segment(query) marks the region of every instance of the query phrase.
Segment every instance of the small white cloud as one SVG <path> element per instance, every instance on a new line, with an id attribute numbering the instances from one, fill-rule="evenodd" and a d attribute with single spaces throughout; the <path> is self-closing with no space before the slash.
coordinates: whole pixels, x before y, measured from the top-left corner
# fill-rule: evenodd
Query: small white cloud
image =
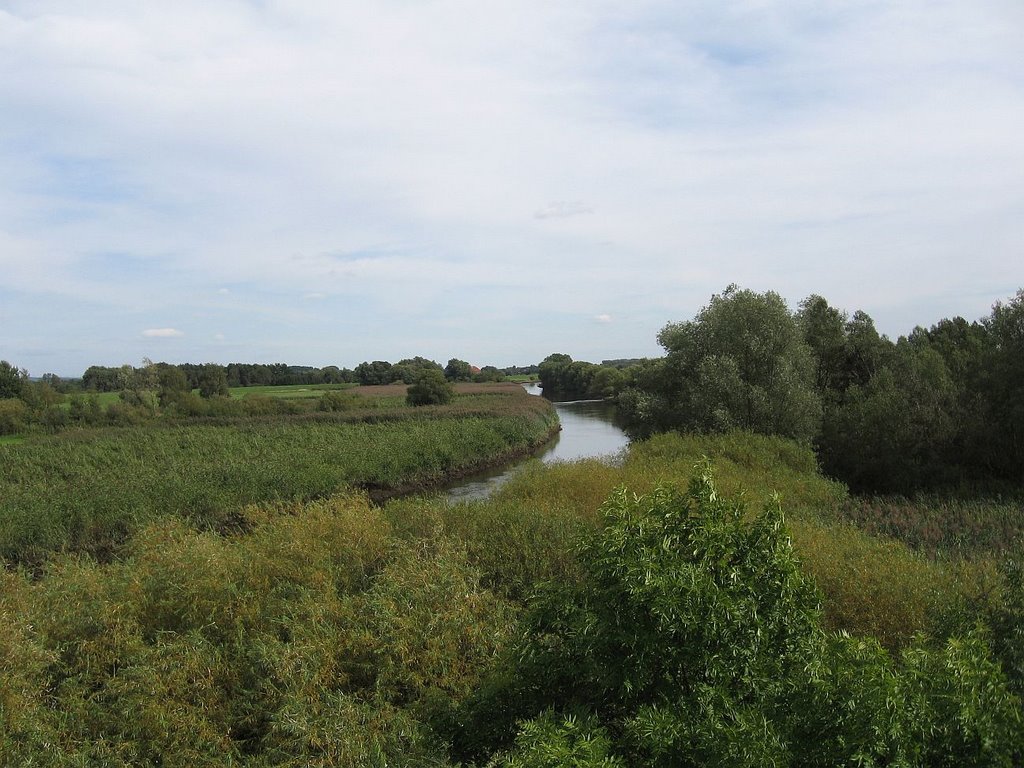
<path id="1" fill-rule="evenodd" d="M 326 298 L 326 294 L 319 292 L 311 292 L 313 293 L 308 293 L 303 296 L 303 299 L 308 300 L 321 300 Z"/>
<path id="2" fill-rule="evenodd" d="M 593 213 L 593 209 L 579 201 L 554 201 L 539 209 L 533 216 L 537 219 L 562 218 Z"/>
<path id="3" fill-rule="evenodd" d="M 213 338 L 218 341 L 222 341 L 226 338 L 225 337 L 223 333 L 216 333 Z"/>
<path id="4" fill-rule="evenodd" d="M 231 290 L 225 287 L 223 287 L 218 290 L 218 294 L 225 295 L 229 294 Z"/>
<path id="5" fill-rule="evenodd" d="M 158 328 L 154 329 L 147 329 L 142 332 L 142 335 L 147 338 L 171 338 L 182 337 L 185 335 L 182 331 L 172 328 Z"/>
<path id="6" fill-rule="evenodd" d="M 599 314 L 594 317 L 594 321 L 596 322 L 605 324 L 610 323 L 614 320 L 611 314 Z"/>

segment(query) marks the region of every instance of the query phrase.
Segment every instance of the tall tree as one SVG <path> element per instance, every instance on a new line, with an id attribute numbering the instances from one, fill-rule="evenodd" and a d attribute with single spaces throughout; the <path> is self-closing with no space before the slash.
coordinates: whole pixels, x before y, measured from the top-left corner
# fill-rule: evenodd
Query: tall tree
<path id="1" fill-rule="evenodd" d="M 200 396 L 204 398 L 209 398 L 217 396 L 227 396 L 229 393 L 227 382 L 226 371 L 223 366 L 213 363 L 209 363 L 201 366 L 199 373 L 198 385 Z"/>
<path id="2" fill-rule="evenodd" d="M 835 397 L 845 384 L 847 351 L 845 329 L 847 318 L 845 313 L 830 306 L 824 298 L 818 295 L 811 295 L 802 302 L 796 317 L 805 340 L 814 354 L 816 371 L 815 380 L 819 393 L 828 398 Z"/>
<path id="3" fill-rule="evenodd" d="M 890 362 L 863 384 L 852 384 L 844 394 L 843 402 L 829 410 L 820 441 L 820 452 L 825 470 L 862 491 L 908 492 L 922 487 L 955 481 L 955 470 L 950 462 L 951 446 L 955 436 L 956 389 L 941 355 L 933 349 L 902 338 L 895 347 Z"/>
<path id="4" fill-rule="evenodd" d="M 472 370 L 470 364 L 466 361 L 454 358 L 448 361 L 444 371 L 446 378 L 450 381 L 470 381 L 472 378 Z"/>
<path id="5" fill-rule="evenodd" d="M 15 398 L 20 397 L 24 387 L 28 379 L 27 371 L 17 368 L 6 360 L 0 360 L 0 399 Z"/>
<path id="6" fill-rule="evenodd" d="M 812 352 L 783 299 L 776 292 L 757 293 L 731 285 L 720 295 L 715 295 L 694 320 L 666 325 L 657 338 L 667 352 L 662 366 L 649 369 L 646 411 L 639 417 L 658 420 L 654 429 L 688 429 L 716 431 L 738 428 L 769 434 L 778 434 L 805 441 L 813 439 L 819 430 L 822 408 L 815 386 L 815 366 Z"/>
<path id="7" fill-rule="evenodd" d="M 1020 289 L 1011 301 L 995 303 L 991 314 L 984 322 L 990 338 L 984 368 L 984 374 L 978 386 L 986 404 L 990 452 L 987 460 L 996 471 L 1017 481 L 1024 476 L 1024 289 Z"/>

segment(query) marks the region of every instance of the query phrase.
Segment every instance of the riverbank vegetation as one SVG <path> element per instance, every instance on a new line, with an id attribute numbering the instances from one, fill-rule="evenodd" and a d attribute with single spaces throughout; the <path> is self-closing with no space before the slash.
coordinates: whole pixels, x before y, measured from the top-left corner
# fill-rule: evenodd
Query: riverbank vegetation
<path id="1" fill-rule="evenodd" d="M 480 368 L 453 357 L 444 368 L 432 360 L 417 356 L 392 364 L 386 361 L 363 362 L 353 370 L 328 366 L 324 368 L 278 364 L 171 364 L 145 359 L 139 368 L 127 364 L 120 367 L 90 366 L 81 379 L 63 379 L 50 373 L 32 381 L 27 371 L 0 359 L 0 437 L 56 432 L 82 426 L 123 426 L 155 421 L 203 416 L 256 416 L 292 414 L 339 402 L 337 396 L 324 397 L 326 393 L 361 387 L 400 387 L 404 397 L 406 385 L 418 386 L 424 378 L 441 378 L 451 385 L 490 384 L 531 378 L 518 372 L 511 380 L 504 371 L 490 365 Z M 511 367 L 509 371 L 537 370 L 537 365 L 529 368 Z M 228 404 L 226 398 L 245 402 Z M 433 398 L 443 389 L 436 386 Z"/>
<path id="2" fill-rule="evenodd" d="M 469 385 L 450 405 L 410 408 L 398 391 L 326 391 L 316 409 L 281 410 L 280 401 L 262 397 L 258 411 L 251 400 L 220 400 L 217 410 L 128 427 L 72 430 L 11 445 L 0 445 L 0 556 L 9 563 L 37 564 L 53 551 L 85 552 L 106 559 L 139 527 L 166 516 L 177 516 L 200 528 L 222 530 L 236 525 L 237 510 L 245 504 L 278 500 L 304 500 L 328 495 L 345 486 L 384 492 L 436 484 L 526 454 L 547 440 L 558 421 L 550 404 L 526 395 L 520 386 L 490 387 Z"/>
<path id="3" fill-rule="evenodd" d="M 363 376 L 387 382 L 369 388 L 336 381 L 234 395 L 219 367 L 199 367 L 197 382 L 176 366 L 144 365 L 109 404 L 89 396 L 60 403 L 10 365 L 0 371 L 0 420 L 29 419 L 17 443 L 0 443 L 0 722 L 0 763 L 21 765 L 470 766 L 1019 766 L 1024 756 L 1024 580 L 1021 510 L 1024 292 L 976 323 L 948 319 L 891 343 L 861 311 L 850 316 L 813 295 L 792 313 L 779 296 L 729 288 L 691 320 L 667 325 L 659 337 L 665 358 L 595 366 L 552 354 L 536 368 L 545 389 L 565 397 L 615 397 L 641 436 L 618 461 L 528 466 L 488 499 L 455 505 L 431 496 L 387 499 L 389 493 L 427 486 L 535 446 L 556 428 L 552 406 L 513 387 L 466 383 L 465 361 L 403 361 L 423 386 L 410 389 L 383 360 L 365 364 Z"/>
<path id="4" fill-rule="evenodd" d="M 819 475 L 811 450 L 787 439 L 730 431 L 708 436 L 665 434 L 634 445 L 619 465 L 593 461 L 527 468 L 487 500 L 451 505 L 439 498 L 401 498 L 375 508 L 362 493 L 238 506 L 231 529 L 203 527 L 175 514 L 141 522 L 109 563 L 73 554 L 53 554 L 38 572 L 7 570 L 0 593 L 0 763 L 24 764 L 323 766 L 446 765 L 809 765 L 872 764 L 1013 766 L 1021 753 L 1021 711 L 1020 576 L 983 551 L 949 558 L 941 544 L 929 554 L 870 536 L 841 519 L 846 488 Z"/>
<path id="5" fill-rule="evenodd" d="M 997 302 L 989 316 L 973 323 L 959 318 L 941 320 L 928 328 L 919 327 L 894 342 L 879 334 L 867 313 L 836 310 L 822 296 L 809 296 L 794 313 L 775 292 L 757 293 L 732 286 L 716 297 L 692 320 L 668 324 L 657 337 L 667 355 L 630 370 L 631 382 L 620 390 L 618 401 L 639 435 L 671 430 L 711 432 L 737 428 L 790 437 L 815 446 L 824 470 L 859 492 L 902 494 L 931 490 L 961 494 L 1019 492 L 1024 463 L 1024 290 L 1005 302 Z"/>

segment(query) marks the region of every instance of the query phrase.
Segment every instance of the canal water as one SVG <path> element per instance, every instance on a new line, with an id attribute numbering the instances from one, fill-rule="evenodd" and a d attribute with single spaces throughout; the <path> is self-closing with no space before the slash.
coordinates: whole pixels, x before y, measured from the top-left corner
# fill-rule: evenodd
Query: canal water
<path id="1" fill-rule="evenodd" d="M 613 457 L 628 445 L 629 439 L 617 421 L 615 407 L 605 401 L 553 402 L 563 430 L 531 458 L 503 468 L 467 478 L 447 489 L 445 494 L 449 501 L 454 502 L 484 498 L 522 469 L 527 461 L 538 459 L 546 463 L 558 461 L 569 461 L 586 458 Z M 541 396 L 541 389 L 537 384 L 523 385 L 531 395 Z"/>

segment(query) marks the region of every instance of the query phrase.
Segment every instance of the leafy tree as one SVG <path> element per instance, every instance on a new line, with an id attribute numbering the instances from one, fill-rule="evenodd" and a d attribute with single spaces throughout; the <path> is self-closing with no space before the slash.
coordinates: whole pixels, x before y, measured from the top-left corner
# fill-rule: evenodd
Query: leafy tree
<path id="1" fill-rule="evenodd" d="M 983 322 L 989 337 L 982 374 L 977 386 L 986 406 L 986 418 L 989 434 L 986 461 L 991 468 L 1006 477 L 1019 480 L 1024 474 L 1024 289 L 1020 289 L 1014 298 L 1005 303 L 997 301 L 990 316 Z"/>
<path id="2" fill-rule="evenodd" d="M 82 388 L 88 391 L 101 392 L 113 392 L 119 390 L 118 374 L 120 369 L 104 366 L 90 366 L 84 373 L 82 379 Z"/>
<path id="3" fill-rule="evenodd" d="M 199 393 L 202 398 L 207 399 L 218 396 L 227 396 L 229 392 L 225 368 L 215 363 L 209 363 L 200 367 L 198 385 Z"/>
<path id="4" fill-rule="evenodd" d="M 59 376 L 53 373 L 45 373 L 41 378 L 41 382 L 51 387 L 56 391 L 62 393 L 68 393 L 75 390 L 75 384 L 73 380 L 69 381 L 65 381 Z"/>
<path id="5" fill-rule="evenodd" d="M 27 371 L 17 368 L 5 360 L 0 360 L 0 399 L 17 398 L 21 396 L 23 388 L 28 379 Z"/>
<path id="6" fill-rule="evenodd" d="M 542 389 L 546 397 L 557 398 L 561 390 L 564 371 L 573 361 L 570 355 L 562 353 L 554 353 L 547 356 L 540 364 L 538 368 L 538 375 Z"/>
<path id="7" fill-rule="evenodd" d="M 185 374 L 179 367 L 160 362 L 157 366 L 158 386 L 158 399 L 161 406 L 166 406 L 191 394 L 188 379 Z"/>
<path id="8" fill-rule="evenodd" d="M 811 295 L 802 302 L 796 317 L 803 336 L 814 356 L 816 367 L 815 381 L 818 391 L 825 397 L 833 396 L 845 388 L 847 376 L 845 372 L 847 355 L 845 326 L 847 321 L 846 314 L 830 306 L 824 298 L 818 295 Z"/>
<path id="9" fill-rule="evenodd" d="M 470 364 L 468 362 L 454 358 L 451 358 L 448 362 L 444 370 L 446 378 L 450 381 L 470 381 L 472 378 L 472 372 Z"/>
<path id="10" fill-rule="evenodd" d="M 627 374 L 619 368 L 602 365 L 594 371 L 589 383 L 586 396 L 591 399 L 614 399 L 623 388 L 628 378 Z"/>
<path id="11" fill-rule="evenodd" d="M 893 349 L 892 342 L 878 333 L 870 316 L 859 309 L 845 325 L 846 341 L 846 362 L 845 379 L 842 383 L 843 389 L 854 384 L 863 386 L 868 383 L 873 376 L 886 365 Z"/>
<path id="12" fill-rule="evenodd" d="M 760 294 L 731 285 L 720 295 L 715 295 L 694 320 L 666 325 L 657 338 L 667 353 L 663 363 L 648 370 L 635 395 L 625 398 L 627 416 L 644 431 L 678 430 L 723 431 L 735 428 L 790 437 L 807 442 L 818 433 L 822 410 L 820 398 L 815 388 L 815 367 L 812 353 L 783 299 L 775 292 Z"/>
<path id="13" fill-rule="evenodd" d="M 573 361 L 569 355 L 561 354 L 551 354 L 539 365 L 539 377 L 544 396 L 554 400 L 569 400 L 584 399 L 588 397 L 592 381 L 601 367 L 589 362 Z"/>
<path id="14" fill-rule="evenodd" d="M 381 361 L 365 362 L 358 364 L 354 370 L 356 379 L 360 385 L 379 385 L 391 383 L 394 380 L 391 373 L 392 365 L 389 361 Z"/>
<path id="15" fill-rule="evenodd" d="M 505 378 L 504 373 L 494 366 L 488 365 L 482 368 L 478 373 L 473 376 L 473 380 L 480 383 L 489 382 L 502 382 Z"/>
<path id="16" fill-rule="evenodd" d="M 353 371 L 347 369 L 343 369 L 333 365 L 326 366 L 321 370 L 323 383 L 332 384 L 349 383 L 354 381 Z"/>
<path id="17" fill-rule="evenodd" d="M 420 373 L 416 381 L 407 390 L 407 403 L 412 406 L 443 404 L 449 403 L 455 394 L 440 368 L 425 368 Z"/>
<path id="18" fill-rule="evenodd" d="M 984 358 L 990 341 L 988 329 L 984 323 L 977 322 L 969 323 L 962 317 L 941 320 L 926 331 L 920 328 L 915 329 L 909 337 L 911 341 L 919 341 L 935 349 L 942 357 L 951 376 L 960 387 L 969 386 L 984 363 Z"/>
<path id="19" fill-rule="evenodd" d="M 916 345 L 904 338 L 896 345 L 893 360 L 862 385 L 852 384 L 846 392 L 842 403 L 832 409 L 825 423 L 820 443 L 820 451 L 825 470 L 861 491 L 907 492 L 930 485 L 953 481 L 950 454 L 956 428 L 956 390 L 941 355 L 933 349 Z"/>
<path id="20" fill-rule="evenodd" d="M 51 408 L 56 408 L 63 398 L 49 383 L 41 381 L 37 382 L 25 381 L 22 390 L 21 397 L 37 415 Z"/>
<path id="21" fill-rule="evenodd" d="M 428 369 L 435 369 L 443 371 L 440 365 L 433 360 L 429 360 L 420 356 L 401 360 L 392 367 L 391 372 L 391 381 L 396 382 L 401 381 L 407 384 L 411 384 L 416 381 L 421 371 Z"/>

